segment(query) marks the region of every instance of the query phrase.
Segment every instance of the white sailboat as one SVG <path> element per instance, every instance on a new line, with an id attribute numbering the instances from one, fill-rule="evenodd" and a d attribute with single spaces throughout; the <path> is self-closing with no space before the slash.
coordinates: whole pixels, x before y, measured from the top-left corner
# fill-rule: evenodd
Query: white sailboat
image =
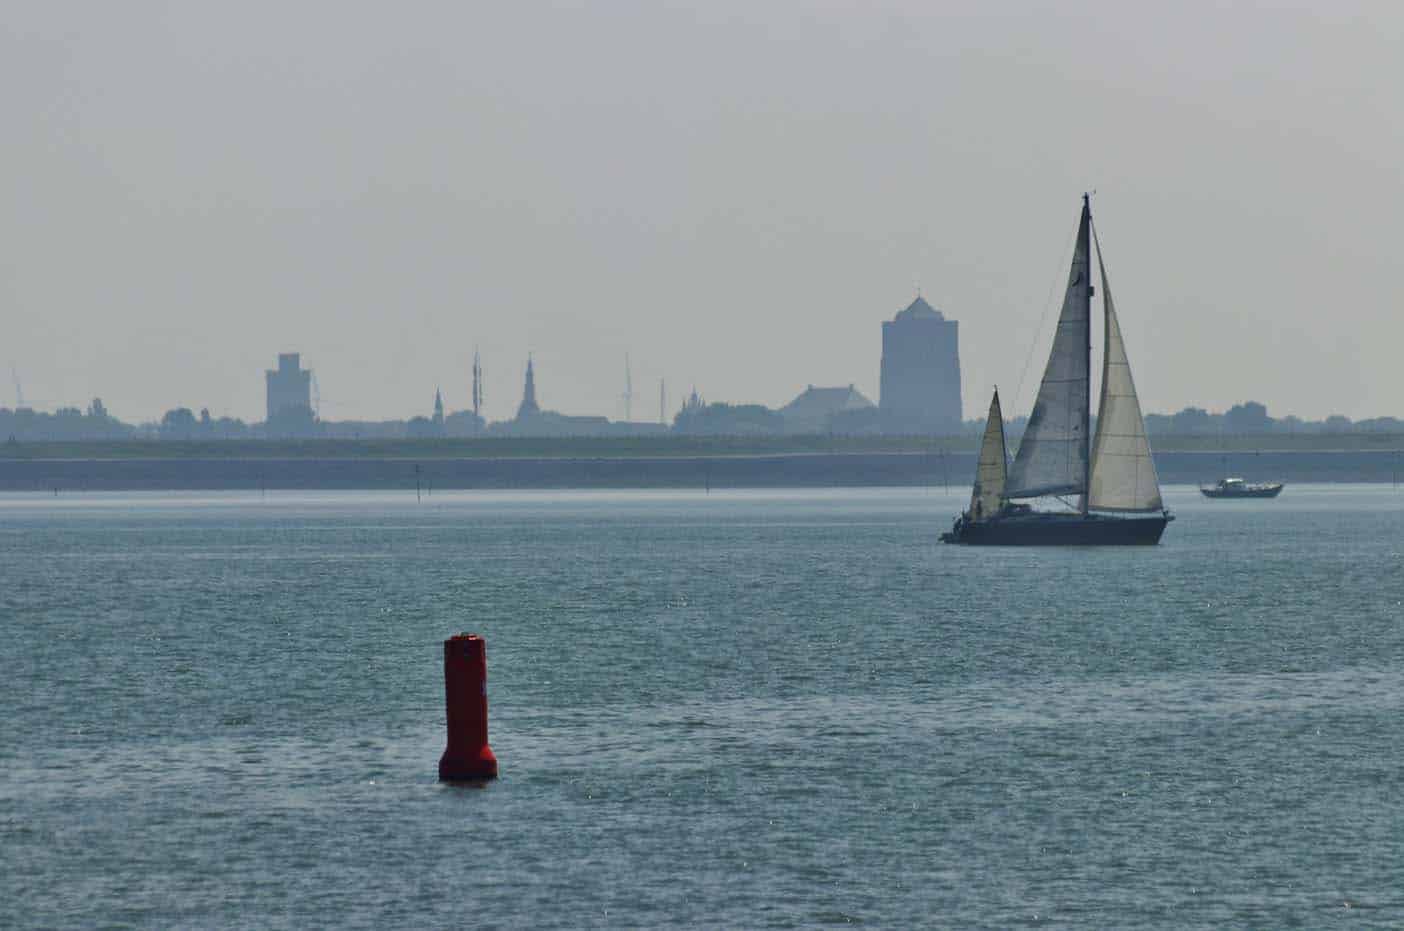
<path id="1" fill-rule="evenodd" d="M 1012 466 L 1005 473 L 1003 427 L 997 392 L 991 403 L 971 507 L 941 539 L 954 543 L 1009 545 L 1155 544 L 1172 518 L 1164 506 L 1097 235 L 1093 227 L 1088 196 L 1084 196 L 1070 276 L 1050 355 L 1030 418 Z M 1095 291 L 1091 281 L 1091 246 L 1096 243 L 1104 309 L 1105 342 L 1096 437 L 1090 437 L 1091 301 Z M 1040 511 L 1018 501 L 1027 499 L 1076 496 L 1071 510 Z"/>
<path id="2" fill-rule="evenodd" d="M 985 431 L 982 440 L 970 507 L 967 513 L 976 521 L 999 513 L 1007 504 L 1006 492 L 1007 484 L 1007 451 L 998 391 L 996 387 L 990 404 Z"/>

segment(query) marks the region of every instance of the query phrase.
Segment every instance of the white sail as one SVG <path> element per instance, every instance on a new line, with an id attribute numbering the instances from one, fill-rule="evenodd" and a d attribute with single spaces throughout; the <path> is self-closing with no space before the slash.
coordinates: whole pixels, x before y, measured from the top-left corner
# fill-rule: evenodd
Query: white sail
<path id="1" fill-rule="evenodd" d="M 1105 351 L 1097 430 L 1091 458 L 1088 504 L 1091 509 L 1118 511 L 1154 511 L 1162 509 L 1163 502 L 1141 412 L 1107 278 L 1099 241 L 1098 254 L 1105 311 Z"/>
<path id="2" fill-rule="evenodd" d="M 982 441 L 970 507 L 970 514 L 973 519 L 979 520 L 998 514 L 1004 505 L 1007 467 L 1005 439 L 999 397 L 996 389 L 991 401 L 984 436 Z"/>
<path id="3" fill-rule="evenodd" d="M 1054 494 L 1082 494 L 1086 491 L 1088 456 L 1087 424 L 1090 398 L 1090 249 L 1089 238 L 1090 210 L 1085 199 L 1067 289 L 1044 376 L 1014 463 L 1009 475 L 1008 498 L 1024 498 Z"/>

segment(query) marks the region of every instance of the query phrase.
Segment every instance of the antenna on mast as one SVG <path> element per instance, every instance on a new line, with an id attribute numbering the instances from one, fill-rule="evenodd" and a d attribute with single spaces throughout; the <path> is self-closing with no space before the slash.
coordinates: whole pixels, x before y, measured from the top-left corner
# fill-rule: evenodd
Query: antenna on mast
<path id="1" fill-rule="evenodd" d="M 626 362 L 625 377 L 626 385 L 623 397 L 625 408 L 625 422 L 632 422 L 632 400 L 633 398 L 631 372 L 629 355 L 626 351 Z"/>
<path id="2" fill-rule="evenodd" d="M 475 348 L 472 369 L 472 402 L 474 415 L 480 417 L 480 411 L 482 399 L 482 372 L 479 353 Z"/>

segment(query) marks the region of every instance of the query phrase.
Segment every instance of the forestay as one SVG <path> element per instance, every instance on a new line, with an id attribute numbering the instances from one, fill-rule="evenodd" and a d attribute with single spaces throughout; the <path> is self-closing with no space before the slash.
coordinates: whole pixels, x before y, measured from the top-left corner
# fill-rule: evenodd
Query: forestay
<path id="1" fill-rule="evenodd" d="M 1083 494 L 1086 490 L 1088 460 L 1087 419 L 1090 397 L 1090 246 L 1089 242 L 1090 208 L 1084 203 L 1067 289 L 1051 352 L 1039 391 L 1009 477 L 1007 496 L 1014 499 L 1056 494 Z"/>
<path id="2" fill-rule="evenodd" d="M 1002 510 L 1004 503 L 1007 472 L 1006 450 L 1001 408 L 997 389 L 991 401 L 984 436 L 982 441 L 970 508 L 970 515 L 977 520 L 995 515 Z"/>
<path id="3" fill-rule="evenodd" d="M 1163 504 L 1140 407 L 1107 279 L 1099 241 L 1097 245 L 1105 314 L 1105 351 L 1097 430 L 1091 459 L 1088 504 L 1091 509 L 1117 511 L 1153 511 L 1162 509 Z"/>

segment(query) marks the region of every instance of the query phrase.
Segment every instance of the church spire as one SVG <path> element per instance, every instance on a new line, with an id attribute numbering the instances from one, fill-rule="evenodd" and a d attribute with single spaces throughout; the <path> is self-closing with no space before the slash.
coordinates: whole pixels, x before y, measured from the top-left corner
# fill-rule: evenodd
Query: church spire
<path id="1" fill-rule="evenodd" d="M 517 418 L 519 420 L 538 414 L 539 410 L 536 398 L 534 379 L 534 371 L 532 358 L 529 354 L 525 377 L 524 396 L 518 411 Z"/>
<path id="2" fill-rule="evenodd" d="M 440 389 L 436 386 L 436 390 L 433 408 L 433 421 L 437 424 L 442 424 L 444 420 L 444 409 Z"/>

